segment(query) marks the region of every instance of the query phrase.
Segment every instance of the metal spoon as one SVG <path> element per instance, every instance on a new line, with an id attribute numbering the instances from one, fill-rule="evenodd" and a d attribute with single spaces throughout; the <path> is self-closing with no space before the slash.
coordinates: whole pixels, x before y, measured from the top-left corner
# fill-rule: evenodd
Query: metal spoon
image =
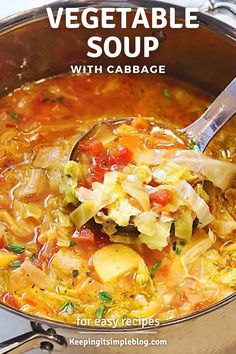
<path id="1" fill-rule="evenodd" d="M 211 140 L 215 135 L 236 112 L 236 77 L 233 80 L 213 102 L 205 112 L 198 119 L 188 126 L 182 129 L 177 130 L 177 133 L 183 134 L 185 136 L 189 139 L 192 139 L 198 148 L 200 152 L 204 151 Z M 79 138 L 74 145 L 71 151 L 69 160 L 73 160 L 78 161 L 79 157 L 77 147 L 80 142 L 85 139 L 87 140 L 91 134 L 94 138 L 96 135 L 96 131 L 103 129 L 108 129 L 122 123 L 132 122 L 135 117 L 125 117 L 105 121 L 94 125 L 81 136 Z"/>
<path id="2" fill-rule="evenodd" d="M 200 151 L 203 152 L 213 137 L 236 112 L 236 78 L 235 78 L 214 101 L 203 115 L 190 125 L 177 131 L 177 133 L 181 134 L 194 141 Z M 83 140 L 88 140 L 91 136 L 96 138 L 96 134 L 107 129 L 113 130 L 115 126 L 123 123 L 132 122 L 135 117 L 125 117 L 105 121 L 94 125 L 79 138 L 74 145 L 71 151 L 70 160 L 79 161 L 80 157 L 79 151 L 77 148 L 79 143 Z M 117 232 L 119 235 L 124 234 L 137 234 L 137 228 L 131 223 L 126 227 L 117 227 Z M 169 134 L 173 135 L 173 130 L 168 130 L 164 127 Z M 160 128 L 164 126 L 159 123 Z M 176 138 L 179 139 L 179 138 L 176 134 Z"/>

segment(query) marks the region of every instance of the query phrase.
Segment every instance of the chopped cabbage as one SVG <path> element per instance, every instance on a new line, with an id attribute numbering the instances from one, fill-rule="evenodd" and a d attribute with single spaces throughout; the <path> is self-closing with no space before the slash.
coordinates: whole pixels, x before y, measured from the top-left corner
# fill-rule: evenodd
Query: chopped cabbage
<path id="1" fill-rule="evenodd" d="M 148 184 L 152 179 L 152 172 L 150 168 L 148 166 L 142 165 L 135 166 L 135 165 L 130 164 L 123 168 L 123 173 L 128 176 L 127 179 L 134 182 L 137 181 L 141 181 Z"/>
<path id="2" fill-rule="evenodd" d="M 167 150 L 161 149 L 163 150 L 148 150 L 139 154 L 138 158 L 138 162 L 148 164 L 146 165 L 155 166 L 159 165 L 162 163 L 171 161 L 183 167 L 186 167 L 190 169 L 190 171 L 203 176 L 208 180 L 212 182 L 215 186 L 220 188 L 224 190 L 231 186 L 234 179 L 236 175 L 236 164 L 215 159 L 196 151 L 190 150 L 179 150 L 171 149 Z"/>
<path id="3" fill-rule="evenodd" d="M 175 163 L 170 161 L 171 162 L 166 162 L 162 164 L 159 166 L 153 168 L 153 176 L 156 181 L 160 183 L 172 184 L 176 184 L 177 183 L 181 180 L 183 179 L 187 180 L 191 178 L 191 175 L 189 169 L 185 167 L 184 168 Z"/>
<path id="4" fill-rule="evenodd" d="M 180 207 L 178 211 L 176 212 L 175 229 L 175 236 L 179 237 L 180 238 L 188 240 L 191 239 L 192 235 L 193 223 L 193 219 L 191 210 L 187 207 Z"/>
<path id="5" fill-rule="evenodd" d="M 221 212 L 216 214 L 216 216 L 212 224 L 215 232 L 222 237 L 225 237 L 229 235 L 234 231 L 236 230 L 236 223 L 235 219 L 231 216 L 227 210 L 225 210 Z"/>
<path id="6" fill-rule="evenodd" d="M 188 272 L 188 266 L 206 252 L 212 245 L 215 241 L 215 236 L 211 229 L 210 229 L 207 237 L 204 237 L 194 245 L 191 245 L 191 248 L 186 251 L 181 258 L 181 261 L 183 265 L 186 272 L 187 274 Z"/>
<path id="7" fill-rule="evenodd" d="M 65 154 L 62 155 L 62 149 L 58 146 L 54 146 L 56 147 L 46 147 L 39 149 L 39 150 L 34 160 L 33 165 L 34 167 L 39 168 L 48 168 L 53 167 L 53 166 L 62 162 L 62 156 L 65 156 Z"/>
<path id="8" fill-rule="evenodd" d="M 112 220 L 118 225 L 123 227 L 128 226 L 129 222 L 131 216 L 135 216 L 139 214 L 140 214 L 140 210 L 132 206 L 127 199 L 122 199 L 115 202 L 108 207 L 108 217 Z"/>
<path id="9" fill-rule="evenodd" d="M 236 268 L 230 267 L 228 267 L 220 271 L 220 281 L 224 284 L 226 284 L 230 286 L 235 286 L 236 284 Z"/>
<path id="10" fill-rule="evenodd" d="M 78 184 L 78 181 L 86 176 L 86 170 L 84 166 L 79 163 L 77 163 L 74 161 L 70 161 L 64 166 L 63 177 L 60 187 L 60 192 L 65 195 L 64 196 L 64 204 L 75 204 L 78 202 L 76 196 L 75 196 Z"/>
<path id="11" fill-rule="evenodd" d="M 209 196 L 204 189 L 202 185 L 203 184 L 198 183 L 196 187 L 196 190 L 199 196 L 208 204 L 210 199 Z"/>
<path id="12" fill-rule="evenodd" d="M 76 226 L 79 229 L 85 224 L 92 218 L 94 217 L 99 209 L 93 201 L 89 200 L 88 200 L 83 203 L 70 214 L 70 217 L 72 221 Z"/>
<path id="13" fill-rule="evenodd" d="M 25 203 L 18 201 L 15 200 L 14 203 L 14 213 L 16 217 L 20 217 L 24 219 L 28 219 L 31 218 L 39 222 L 42 220 L 43 214 L 43 206 L 40 206 L 39 203 L 32 203 L 34 202 L 29 203 Z"/>
<path id="14" fill-rule="evenodd" d="M 172 222 L 162 222 L 158 220 L 153 212 L 146 212 L 139 215 L 134 218 L 134 224 L 138 229 L 140 233 L 139 238 L 141 242 L 146 244 L 150 249 L 156 249 L 161 250 L 168 245 L 168 241 L 169 239 Z"/>
<path id="15" fill-rule="evenodd" d="M 176 189 L 183 199 L 190 205 L 192 209 L 196 214 L 198 218 L 199 222 L 199 228 L 202 228 L 207 225 L 213 221 L 213 217 L 210 212 L 209 208 L 205 201 L 201 198 L 200 197 L 189 183 L 184 180 L 176 185 Z"/>
<path id="16" fill-rule="evenodd" d="M 39 168 L 33 168 L 35 169 L 30 169 L 26 171 L 25 175 L 23 176 L 23 180 L 19 187 L 15 189 L 14 194 L 17 197 L 22 197 L 38 193 L 43 193 L 45 190 L 47 186 L 48 181 L 44 170 Z"/>
<path id="17" fill-rule="evenodd" d="M 126 180 L 122 182 L 122 186 L 124 191 L 139 202 L 140 206 L 142 207 L 144 211 L 146 211 L 150 209 L 150 202 L 148 193 L 144 191 L 143 183 L 141 181 L 137 182 L 131 182 Z"/>

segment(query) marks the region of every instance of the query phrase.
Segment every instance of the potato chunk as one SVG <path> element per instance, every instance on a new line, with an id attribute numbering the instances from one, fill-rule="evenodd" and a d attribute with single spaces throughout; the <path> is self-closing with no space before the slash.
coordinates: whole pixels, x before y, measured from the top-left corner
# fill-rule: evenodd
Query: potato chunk
<path id="1" fill-rule="evenodd" d="M 95 252 L 93 256 L 93 264 L 96 271 L 100 279 L 103 283 L 115 281 L 119 277 L 127 273 L 132 271 L 137 272 L 137 277 L 141 275 L 146 282 L 148 278 L 148 271 L 144 261 L 141 256 L 137 254 L 134 250 L 124 245 L 120 244 L 112 244 L 101 249 Z"/>
<path id="2" fill-rule="evenodd" d="M 53 259 L 52 263 L 51 264 L 51 269 L 53 269 L 58 277 L 63 279 L 67 278 L 68 279 L 73 279 L 72 274 L 73 270 L 78 270 L 79 272 L 79 277 L 85 274 L 88 269 L 86 261 L 72 250 L 61 248 L 57 253 Z"/>

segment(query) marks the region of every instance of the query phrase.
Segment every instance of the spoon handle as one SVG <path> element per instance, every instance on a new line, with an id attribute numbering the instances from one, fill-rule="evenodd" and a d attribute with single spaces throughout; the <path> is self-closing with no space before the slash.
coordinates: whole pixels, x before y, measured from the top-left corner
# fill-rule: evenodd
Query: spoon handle
<path id="1" fill-rule="evenodd" d="M 190 125 L 180 131 L 184 134 L 190 139 L 193 139 L 196 144 L 202 153 L 204 151 L 211 140 L 214 136 L 223 126 L 236 112 L 236 77 L 224 90 L 214 101 L 209 107 L 205 113 L 198 119 Z"/>

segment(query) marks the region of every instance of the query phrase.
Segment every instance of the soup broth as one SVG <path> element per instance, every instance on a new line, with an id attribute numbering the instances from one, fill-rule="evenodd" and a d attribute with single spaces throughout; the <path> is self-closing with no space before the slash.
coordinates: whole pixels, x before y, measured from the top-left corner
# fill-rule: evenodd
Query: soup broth
<path id="1" fill-rule="evenodd" d="M 205 308 L 221 300 L 234 292 L 236 283 L 235 202 L 236 189 L 232 174 L 235 170 L 236 152 L 235 143 L 236 131 L 234 118 L 227 124 L 214 139 L 207 150 L 211 172 L 196 171 L 197 162 L 188 166 L 188 156 L 200 158 L 193 141 L 169 140 L 165 132 L 155 129 L 148 117 L 173 129 L 186 126 L 202 114 L 213 99 L 211 95 L 188 84 L 166 77 L 123 75 L 64 75 L 33 83 L 28 83 L 0 100 L 0 298 L 2 302 L 26 313 L 70 323 L 78 323 L 79 318 L 91 319 L 93 325 L 95 319 L 118 319 L 120 326 L 124 318 L 155 318 L 161 321 L 179 317 Z M 76 162 L 68 162 L 71 150 L 78 138 L 96 122 L 118 117 L 136 117 L 131 125 L 125 124 L 105 136 L 100 136 L 81 143 L 78 148 L 81 155 Z M 159 227 L 155 243 L 142 228 L 146 221 L 138 221 L 148 215 L 154 226 Z M 111 189 L 110 200 L 99 206 L 92 199 L 98 192 L 105 191 Z M 146 153 L 155 153 L 164 149 L 166 154 L 161 162 L 153 162 Z M 135 188 L 146 195 L 142 198 L 127 189 L 127 182 L 136 183 L 135 177 L 139 178 Z M 130 224 L 137 227 L 139 236 L 127 231 Z M 194 197 L 192 203 L 183 193 L 188 189 Z M 177 151 L 185 151 L 182 160 L 176 155 Z M 224 169 L 225 173 L 224 181 L 218 178 Z M 131 210 L 127 221 L 127 210 Z M 202 205 L 196 207 L 196 200 Z M 125 179 L 126 187 L 122 184 Z"/>

